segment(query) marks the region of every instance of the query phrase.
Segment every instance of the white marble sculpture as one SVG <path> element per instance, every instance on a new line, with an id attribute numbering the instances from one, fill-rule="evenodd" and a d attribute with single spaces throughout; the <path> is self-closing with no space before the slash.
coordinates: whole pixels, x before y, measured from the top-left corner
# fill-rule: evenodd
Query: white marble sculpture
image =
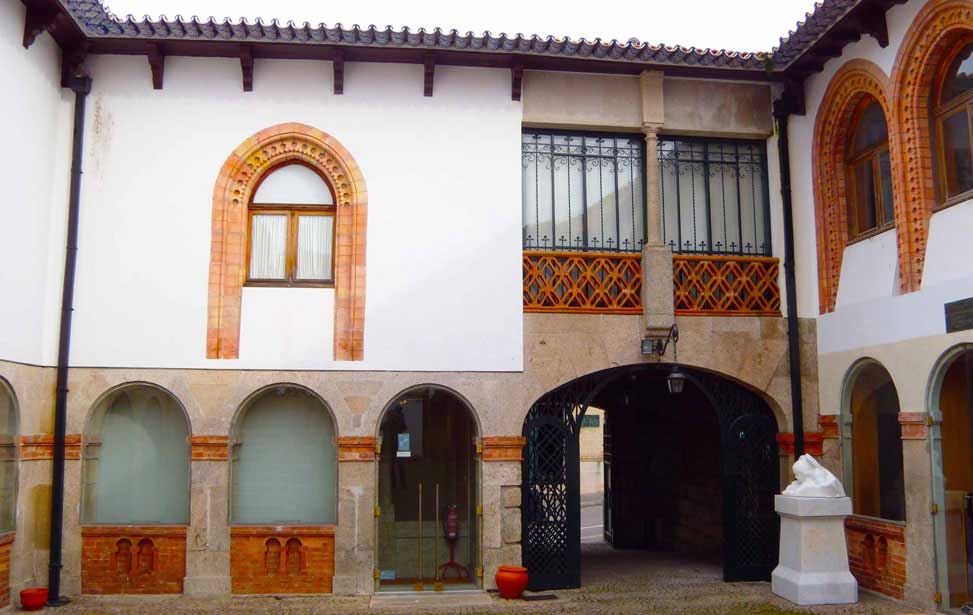
<path id="1" fill-rule="evenodd" d="M 851 502 L 837 478 L 810 456 L 802 455 L 793 466 L 796 479 L 779 495 L 775 497 L 775 508 L 781 518 L 779 564 L 772 574 L 772 592 L 799 605 L 845 604 L 857 602 L 858 594 L 857 583 L 849 569 L 844 526 L 844 520 L 852 511 Z"/>
<path id="2" fill-rule="evenodd" d="M 842 485 L 834 475 L 825 468 L 813 456 L 805 454 L 798 459 L 793 466 L 794 475 L 796 479 L 783 491 L 783 495 L 797 497 L 845 497 L 846 494 Z"/>

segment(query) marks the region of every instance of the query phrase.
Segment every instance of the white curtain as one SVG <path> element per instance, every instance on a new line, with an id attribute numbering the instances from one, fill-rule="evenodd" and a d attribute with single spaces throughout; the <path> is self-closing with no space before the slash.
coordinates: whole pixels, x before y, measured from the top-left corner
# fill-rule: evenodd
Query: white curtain
<path id="1" fill-rule="evenodd" d="M 285 268 L 288 216 L 284 214 L 263 214 L 252 216 L 250 279 L 268 280 L 285 279 Z"/>
<path id="2" fill-rule="evenodd" d="M 86 455 L 86 486 L 94 491 L 94 498 L 86 497 L 87 509 L 83 515 L 85 523 L 116 524 L 188 524 L 189 452 L 189 432 L 184 414 L 171 397 L 153 387 L 135 386 L 119 392 L 106 401 L 108 406 L 100 422 L 100 429 L 88 435 L 102 442 L 96 455 Z"/>
<path id="3" fill-rule="evenodd" d="M 263 394 L 246 409 L 237 433 L 232 469 L 233 491 L 231 521 L 242 524 L 332 524 L 336 522 L 337 457 L 334 429 L 329 413 L 318 399 L 298 389 L 278 387 Z"/>
<path id="4" fill-rule="evenodd" d="M 298 215 L 297 270 L 296 278 L 300 280 L 324 280 L 332 278 L 332 251 L 333 217 L 317 215 Z"/>

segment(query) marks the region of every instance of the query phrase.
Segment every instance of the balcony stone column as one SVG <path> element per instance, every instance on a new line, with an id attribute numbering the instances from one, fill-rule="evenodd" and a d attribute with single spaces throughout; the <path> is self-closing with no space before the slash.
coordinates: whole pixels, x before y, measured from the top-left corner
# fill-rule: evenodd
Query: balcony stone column
<path id="1" fill-rule="evenodd" d="M 664 337 L 674 322 L 673 291 L 673 270 L 672 251 L 663 243 L 660 191 L 660 175 L 658 161 L 658 141 L 657 134 L 664 121 L 663 74 L 657 71 L 644 71 L 640 77 L 642 126 L 646 148 L 646 172 L 645 179 L 646 201 L 646 242 L 642 254 L 642 313 L 643 335 L 649 337 Z"/>

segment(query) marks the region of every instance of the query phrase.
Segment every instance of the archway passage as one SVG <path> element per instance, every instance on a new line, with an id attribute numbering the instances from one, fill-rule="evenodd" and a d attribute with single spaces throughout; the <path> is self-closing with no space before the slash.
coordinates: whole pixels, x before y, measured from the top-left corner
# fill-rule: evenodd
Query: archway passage
<path id="1" fill-rule="evenodd" d="M 455 394 L 444 389 L 429 386 L 411 389 L 398 396 L 386 409 L 380 426 L 378 556 L 378 590 L 474 589 L 479 587 L 478 474 L 476 451 L 477 428 L 471 409 Z"/>
<path id="2" fill-rule="evenodd" d="M 584 420 L 590 406 L 603 410 L 604 456 L 603 537 L 614 549 L 642 549 L 719 562 L 725 581 L 767 580 L 777 562 L 779 524 L 772 501 L 779 487 L 779 463 L 776 440 L 776 420 L 764 401 L 752 392 L 721 377 L 701 371 L 683 369 L 688 378 L 682 393 L 668 392 L 669 365 L 651 364 L 615 368 L 582 377 L 544 395 L 531 408 L 523 426 L 526 443 L 523 466 L 522 548 L 524 565 L 529 569 L 530 587 L 535 590 L 581 586 L 583 561 L 599 566 L 606 553 L 605 548 L 581 548 L 582 524 L 579 461 L 581 432 L 594 422 Z M 591 528 L 586 526 L 586 542 L 592 542 Z"/>
<path id="3" fill-rule="evenodd" d="M 945 606 L 951 609 L 961 609 L 973 603 L 973 350 L 967 350 L 957 356 L 946 369 L 942 378 L 938 403 L 942 418 L 941 431 L 941 451 L 945 512 L 945 565 L 948 601 Z"/>

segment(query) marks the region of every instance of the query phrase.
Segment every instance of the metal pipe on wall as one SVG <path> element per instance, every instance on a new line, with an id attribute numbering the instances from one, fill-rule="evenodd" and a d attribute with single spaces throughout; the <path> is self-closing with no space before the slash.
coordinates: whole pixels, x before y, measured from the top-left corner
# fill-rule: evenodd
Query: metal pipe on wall
<path id="1" fill-rule="evenodd" d="M 51 506 L 49 573 L 48 585 L 49 593 L 48 606 L 60 606 L 68 601 L 60 595 L 62 554 L 66 425 L 67 419 L 68 370 L 69 362 L 76 262 L 78 246 L 78 234 L 86 99 L 91 90 L 92 79 L 86 76 L 70 75 L 69 86 L 75 95 L 73 136 L 65 263 L 63 281 L 57 364 Z"/>

